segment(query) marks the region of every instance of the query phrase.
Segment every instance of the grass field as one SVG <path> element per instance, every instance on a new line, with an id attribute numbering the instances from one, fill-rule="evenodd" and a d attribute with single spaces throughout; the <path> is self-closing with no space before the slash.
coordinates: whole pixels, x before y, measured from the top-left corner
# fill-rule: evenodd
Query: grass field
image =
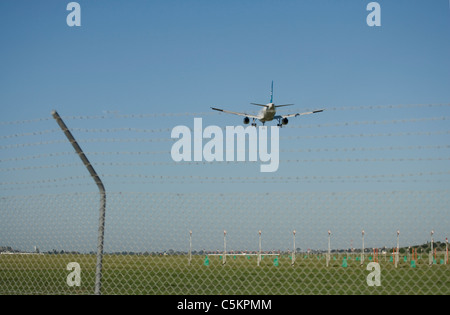
<path id="1" fill-rule="evenodd" d="M 368 255 L 362 267 L 353 255 L 347 262 L 347 267 L 342 267 L 343 256 L 333 255 L 328 268 L 324 256 L 311 256 L 307 257 L 297 254 L 295 266 L 292 266 L 290 256 L 280 256 L 278 266 L 274 266 L 274 256 L 265 256 L 258 267 L 256 256 L 228 256 L 226 265 L 222 265 L 221 256 L 208 256 L 209 265 L 205 265 L 205 256 L 193 256 L 190 266 L 186 256 L 104 255 L 102 294 L 201 295 L 233 295 L 238 294 L 261 295 L 333 294 L 433 294 L 450 295 L 450 266 L 438 263 L 428 267 L 428 258 L 425 254 L 416 264 L 416 268 L 412 268 L 409 261 L 404 262 L 402 256 L 397 269 L 388 257 L 379 259 L 381 286 L 368 286 L 366 279 L 372 271 L 365 269 L 370 260 Z M 96 259 L 94 255 L 73 255 L 69 254 L 53 255 L 0 255 L 0 294 L 94 294 L 95 265 Z M 81 285 L 71 287 L 65 282 L 71 271 L 66 269 L 68 262 L 78 262 L 81 268 Z"/>

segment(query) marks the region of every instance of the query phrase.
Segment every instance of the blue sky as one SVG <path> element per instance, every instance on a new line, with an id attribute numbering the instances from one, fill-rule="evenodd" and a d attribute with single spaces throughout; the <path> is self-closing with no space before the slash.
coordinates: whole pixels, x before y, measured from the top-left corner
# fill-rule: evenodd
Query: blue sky
<path id="1" fill-rule="evenodd" d="M 253 229 L 270 228 L 270 222 L 276 215 L 283 230 L 299 229 L 307 222 L 319 222 L 320 216 L 329 218 L 320 224 L 325 231 L 334 225 L 337 209 L 345 209 L 346 199 L 333 209 L 333 193 L 350 192 L 352 209 L 342 221 L 353 219 L 355 232 L 370 221 L 355 218 L 359 212 L 355 205 L 364 204 L 367 192 L 387 194 L 393 191 L 417 191 L 399 199 L 391 197 L 391 206 L 381 211 L 382 204 L 373 204 L 377 225 L 388 221 L 389 212 L 409 205 L 416 210 L 399 217 L 393 231 L 400 225 L 405 229 L 415 221 L 405 223 L 403 218 L 420 218 L 419 236 L 411 232 L 412 241 L 422 242 L 430 229 L 435 227 L 443 240 L 448 221 L 439 220 L 449 212 L 439 201 L 431 200 L 434 215 L 423 217 L 422 210 L 414 207 L 425 192 L 442 190 L 448 185 L 449 157 L 448 127 L 450 91 L 450 8 L 447 0 L 377 1 L 381 6 L 381 27 L 369 27 L 366 23 L 368 1 L 190 1 L 78 1 L 81 7 L 81 27 L 67 27 L 67 1 L 0 1 L 0 111 L 2 196 L 79 191 L 95 191 L 95 186 L 68 144 L 49 114 L 55 108 L 65 119 L 99 173 L 103 175 L 107 190 L 115 192 L 205 193 L 204 202 L 222 199 L 216 194 L 253 193 L 325 193 L 307 210 L 297 212 L 298 203 L 286 199 L 266 210 L 257 195 L 248 199 L 252 204 L 250 213 L 243 209 L 227 221 L 226 209 L 215 206 L 210 215 L 211 230 L 230 229 L 237 217 L 259 217 Z M 282 128 L 280 167 L 275 174 L 260 174 L 259 163 L 227 164 L 173 165 L 169 153 L 171 144 L 169 130 L 178 125 L 193 126 L 193 117 L 203 117 L 203 125 L 238 125 L 243 121 L 238 117 L 211 112 L 211 106 L 238 111 L 254 111 L 249 102 L 268 103 L 272 79 L 275 86 L 274 102 L 297 104 L 283 113 L 325 108 L 325 112 L 291 120 L 288 128 Z M 309 219 L 289 222 L 292 214 Z M 198 182 L 193 176 L 209 177 L 204 183 Z M 150 176 L 164 176 L 161 182 Z M 271 177 L 281 177 L 275 185 Z M 341 242 L 347 244 L 347 235 Z"/>
<path id="2" fill-rule="evenodd" d="M 398 103 L 448 102 L 449 44 L 450 13 L 447 0 L 435 1 L 380 1 L 382 27 L 371 28 L 366 25 L 367 1 L 134 1 L 132 5 L 124 1 L 80 1 L 82 26 L 70 28 L 66 24 L 66 3 L 62 1 L 31 2 L 27 1 L 1 1 L 2 14 L 0 36 L 4 44 L 1 52 L 2 118 L 8 121 L 22 118 L 21 108 L 32 117 L 45 117 L 53 107 L 66 115 L 98 114 L 105 110 L 136 112 L 202 112 L 208 110 L 210 104 L 227 105 L 240 109 L 255 100 L 266 101 L 271 80 L 275 81 L 277 101 L 293 101 L 305 107 L 320 105 L 329 106 Z"/>

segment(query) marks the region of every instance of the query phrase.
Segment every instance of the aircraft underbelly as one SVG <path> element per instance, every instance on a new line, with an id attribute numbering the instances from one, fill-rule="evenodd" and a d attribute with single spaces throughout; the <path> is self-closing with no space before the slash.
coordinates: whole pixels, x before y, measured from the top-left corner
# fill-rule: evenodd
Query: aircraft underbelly
<path id="1" fill-rule="evenodd" d="M 272 121 L 275 115 L 275 111 L 266 111 L 263 116 L 261 120 L 261 122 Z"/>

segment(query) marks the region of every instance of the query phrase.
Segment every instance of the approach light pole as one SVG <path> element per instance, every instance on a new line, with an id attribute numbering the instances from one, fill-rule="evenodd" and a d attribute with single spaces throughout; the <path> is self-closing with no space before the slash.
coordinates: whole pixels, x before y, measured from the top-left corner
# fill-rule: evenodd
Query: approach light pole
<path id="1" fill-rule="evenodd" d="M 328 230 L 328 251 L 326 259 L 326 265 L 328 268 L 330 260 L 331 256 L 331 232 L 332 231 Z"/>
<path id="2" fill-rule="evenodd" d="M 226 233 L 227 233 L 225 229 L 224 231 L 224 252 L 222 262 L 223 265 L 225 265 L 226 261 L 226 254 L 227 256 L 226 247 Z"/>
<path id="3" fill-rule="evenodd" d="M 364 243 L 364 238 L 365 232 L 366 231 L 362 230 L 362 246 L 361 261 L 361 265 L 363 265 L 364 261 L 364 250 L 365 252 Z"/>
<path id="4" fill-rule="evenodd" d="M 192 245 L 192 230 L 190 230 L 189 233 L 190 237 L 189 235 L 189 258 L 188 262 L 190 266 L 191 263 L 191 259 Z"/>
<path id="5" fill-rule="evenodd" d="M 446 246 L 445 257 L 444 261 L 445 259 L 445 264 L 448 264 L 448 239 L 446 236 Z"/>
<path id="6" fill-rule="evenodd" d="M 259 253 L 257 261 L 257 266 L 260 266 L 261 258 L 261 230 L 258 231 L 259 237 Z"/>
<path id="7" fill-rule="evenodd" d="M 429 265 L 432 266 L 433 262 L 433 240 L 434 230 L 432 230 L 431 233 L 431 250 L 429 256 Z"/>
<path id="8" fill-rule="evenodd" d="M 395 267 L 397 268 L 398 263 L 399 259 L 399 236 L 400 232 L 401 231 L 397 230 L 397 247 L 395 261 Z"/>
<path id="9" fill-rule="evenodd" d="M 291 265 L 293 266 L 295 263 L 295 259 L 296 249 L 295 240 L 296 230 L 294 230 L 293 233 L 293 248 L 292 261 Z"/>

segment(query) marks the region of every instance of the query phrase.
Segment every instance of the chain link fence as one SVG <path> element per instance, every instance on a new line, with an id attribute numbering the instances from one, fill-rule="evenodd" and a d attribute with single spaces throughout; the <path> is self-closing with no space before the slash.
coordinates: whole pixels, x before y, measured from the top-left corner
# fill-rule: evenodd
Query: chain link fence
<path id="1" fill-rule="evenodd" d="M 173 162 L 169 150 L 176 140 L 170 137 L 171 127 L 181 124 L 191 126 L 193 117 L 201 116 L 211 124 L 223 125 L 221 113 L 123 115 L 110 112 L 100 116 L 62 116 L 106 187 L 106 215 L 101 274 L 101 294 L 256 294 L 450 294 L 447 238 L 449 231 L 449 167 L 450 151 L 448 117 L 442 115 L 450 104 L 429 104 L 327 108 L 333 115 L 311 120 L 298 120 L 280 130 L 280 169 L 275 173 L 259 173 L 260 162 L 215 162 L 197 161 Z M 95 294 L 98 272 L 98 248 L 100 195 L 94 181 L 50 114 L 49 118 L 0 123 L 0 174 L 0 294 Z M 357 110 L 356 120 L 348 121 L 346 114 Z M 421 116 L 425 108 L 428 114 L 425 118 Z"/>

